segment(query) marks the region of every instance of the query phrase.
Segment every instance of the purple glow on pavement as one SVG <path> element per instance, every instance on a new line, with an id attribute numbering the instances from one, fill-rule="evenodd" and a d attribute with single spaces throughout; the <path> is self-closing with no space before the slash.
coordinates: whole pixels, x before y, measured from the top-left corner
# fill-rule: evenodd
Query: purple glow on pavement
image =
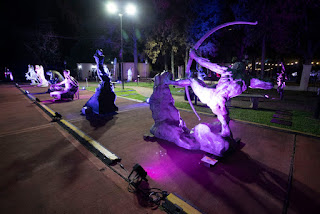
<path id="1" fill-rule="evenodd" d="M 170 142 L 159 140 L 158 143 L 160 146 L 159 150 L 152 151 L 148 159 L 143 159 L 139 160 L 140 165 L 143 167 L 148 174 L 148 177 L 153 180 L 163 183 L 172 182 L 181 177 L 181 175 L 190 172 L 191 174 L 195 174 L 199 172 L 199 168 L 204 167 L 200 165 L 200 160 L 204 154 L 203 152 L 187 150 L 170 143 Z"/>
<path id="2" fill-rule="evenodd" d="M 167 169 L 164 165 L 163 165 L 154 164 L 149 166 L 144 167 L 149 177 L 153 180 L 157 181 L 166 180 L 164 179 L 168 176 Z"/>
<path id="3" fill-rule="evenodd" d="M 146 171 L 148 175 L 151 179 L 156 180 L 158 181 L 163 180 L 168 176 L 168 172 L 169 168 L 172 168 L 172 163 L 168 160 L 167 153 L 166 151 L 158 150 L 160 151 L 155 151 L 153 157 L 155 158 L 151 161 L 147 161 L 149 162 L 145 164 L 143 164 L 143 167 Z"/>

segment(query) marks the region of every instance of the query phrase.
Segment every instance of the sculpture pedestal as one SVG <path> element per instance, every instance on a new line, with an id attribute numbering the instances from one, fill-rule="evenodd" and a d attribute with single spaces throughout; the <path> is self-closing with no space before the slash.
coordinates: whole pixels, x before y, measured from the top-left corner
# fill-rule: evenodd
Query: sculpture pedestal
<path id="1" fill-rule="evenodd" d="M 200 145 L 200 150 L 201 150 L 219 157 L 223 156 L 228 150 L 236 148 L 236 141 L 230 136 L 226 137 L 222 137 L 220 134 L 221 127 L 220 123 L 206 124 L 208 123 L 201 123 L 194 127 L 191 132 L 195 138 L 197 143 Z"/>
<path id="2" fill-rule="evenodd" d="M 100 115 L 112 113 L 118 110 L 118 108 L 115 104 L 115 102 L 116 96 L 111 87 L 110 84 L 106 83 L 107 82 L 102 82 L 96 90 L 95 94 L 90 98 L 84 106 L 82 110 L 82 112 L 84 115 L 88 112 L 92 112 Z"/>

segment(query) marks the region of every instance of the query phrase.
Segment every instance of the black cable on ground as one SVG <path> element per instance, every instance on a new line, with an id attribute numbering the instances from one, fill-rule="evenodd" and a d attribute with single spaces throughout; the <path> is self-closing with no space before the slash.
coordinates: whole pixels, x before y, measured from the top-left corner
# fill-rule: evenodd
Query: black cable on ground
<path id="1" fill-rule="evenodd" d="M 296 148 L 296 137 L 297 135 L 294 136 L 293 150 L 291 158 L 290 168 L 289 172 L 288 181 L 286 197 L 284 201 L 284 205 L 283 207 L 282 214 L 287 214 L 289 205 L 291 189 L 292 187 L 293 178 L 294 164 Z"/>
<path id="2" fill-rule="evenodd" d="M 122 164 L 118 163 L 120 167 L 124 170 L 129 174 L 126 180 L 128 183 L 128 191 L 137 195 L 139 202 L 140 203 L 144 206 L 152 207 L 152 209 L 156 209 L 160 206 L 162 201 L 168 196 L 168 192 L 162 190 L 158 188 L 150 188 L 146 178 L 145 176 L 147 175 L 143 168 L 138 164 L 135 165 L 130 173 L 125 168 Z M 112 168 L 111 166 L 108 167 Z"/>

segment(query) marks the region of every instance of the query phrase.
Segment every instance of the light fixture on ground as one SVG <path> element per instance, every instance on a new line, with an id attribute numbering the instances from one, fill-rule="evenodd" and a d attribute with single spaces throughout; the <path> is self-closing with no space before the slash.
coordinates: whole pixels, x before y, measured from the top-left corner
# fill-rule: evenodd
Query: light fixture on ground
<path id="1" fill-rule="evenodd" d="M 135 15 L 137 10 L 135 5 L 131 3 L 129 3 L 123 7 L 123 5 L 118 5 L 114 2 L 111 2 L 111 1 L 106 4 L 106 8 L 109 13 L 114 14 L 118 14 L 120 18 L 120 25 L 121 31 L 120 38 L 121 36 L 120 60 L 121 58 L 120 65 L 120 72 L 122 85 L 122 89 L 124 89 L 123 68 L 123 43 L 122 36 L 123 32 L 122 27 L 122 18 L 124 14 L 127 14 L 131 16 Z"/>

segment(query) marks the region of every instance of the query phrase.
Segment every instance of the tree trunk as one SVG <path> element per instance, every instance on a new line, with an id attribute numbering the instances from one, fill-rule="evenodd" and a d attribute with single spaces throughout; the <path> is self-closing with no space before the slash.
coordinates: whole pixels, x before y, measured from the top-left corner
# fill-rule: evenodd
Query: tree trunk
<path id="1" fill-rule="evenodd" d="M 186 77 L 187 76 L 186 71 L 187 66 L 188 64 L 189 54 L 189 50 L 186 46 L 185 55 L 185 64 L 184 68 L 183 77 Z"/>
<path id="2" fill-rule="evenodd" d="M 254 56 L 252 59 L 252 66 L 251 75 L 254 76 L 255 76 L 255 69 L 256 63 L 256 59 Z"/>
<path id="3" fill-rule="evenodd" d="M 262 47 L 261 62 L 261 67 L 260 78 L 263 78 L 264 76 L 264 66 L 265 62 L 266 50 L 266 46 L 265 48 L 266 44 L 265 45 L 266 41 L 266 35 L 264 35 L 262 41 Z"/>
<path id="4" fill-rule="evenodd" d="M 134 53 L 134 75 L 137 79 L 137 75 L 139 75 L 138 64 L 138 60 L 137 45 L 137 39 L 135 34 L 135 32 L 133 36 L 134 46 L 134 51 L 133 49 Z"/>
<path id="5" fill-rule="evenodd" d="M 164 60 L 164 70 L 167 71 L 168 71 L 168 66 L 166 53 L 164 56 L 163 54 Z"/>
<path id="6" fill-rule="evenodd" d="M 173 79 L 177 79 L 176 78 L 174 67 L 174 51 L 172 47 L 171 52 L 171 70 L 173 77 Z"/>

